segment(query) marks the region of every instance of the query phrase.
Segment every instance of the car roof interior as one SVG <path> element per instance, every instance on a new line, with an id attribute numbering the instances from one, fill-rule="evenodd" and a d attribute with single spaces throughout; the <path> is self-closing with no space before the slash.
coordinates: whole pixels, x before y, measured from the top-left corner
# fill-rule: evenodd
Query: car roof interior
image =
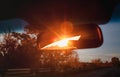
<path id="1" fill-rule="evenodd" d="M 112 12 L 115 6 L 119 1 L 115 0 L 1 0 L 0 3 L 0 11 L 1 9 L 0 16 L 0 20 L 3 20 L 17 18 L 21 18 L 27 21 L 32 24 L 34 24 L 38 23 L 40 19 L 45 20 L 47 22 L 51 22 L 55 20 L 55 19 L 59 19 L 60 21 L 65 20 L 71 21 L 77 23 L 92 23 L 103 24 L 108 22 L 109 21 L 112 14 Z"/>

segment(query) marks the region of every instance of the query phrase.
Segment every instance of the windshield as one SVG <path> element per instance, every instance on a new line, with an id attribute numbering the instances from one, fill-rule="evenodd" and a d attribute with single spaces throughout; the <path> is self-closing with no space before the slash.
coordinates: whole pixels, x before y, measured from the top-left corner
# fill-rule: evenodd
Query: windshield
<path id="1" fill-rule="evenodd" d="M 71 49 L 61 50 L 53 50 L 55 51 L 48 50 L 44 50 L 44 48 L 46 48 L 50 46 L 58 45 L 58 47 L 62 45 L 62 46 L 66 46 L 66 40 L 59 41 L 46 46 L 47 47 L 43 47 L 43 50 L 40 50 L 37 42 L 41 42 L 36 38 L 40 36 L 39 35 L 36 30 L 29 28 L 25 27 L 30 24 L 26 21 L 24 20 L 19 18 L 7 20 L 0 21 L 0 77 L 18 77 L 67 77 L 115 77 L 120 77 L 120 33 L 119 35 L 120 27 L 120 3 L 114 10 L 113 14 L 110 21 L 107 23 L 99 26 L 101 29 L 103 34 L 104 40 L 104 42 L 102 46 L 98 48 L 84 49 L 79 49 L 75 50 Z M 73 37 L 67 38 L 67 41 L 73 39 L 78 40 L 81 36 L 77 36 Z M 51 40 L 55 40 L 57 39 L 53 39 Z M 45 35 L 48 36 L 50 35 Z"/>

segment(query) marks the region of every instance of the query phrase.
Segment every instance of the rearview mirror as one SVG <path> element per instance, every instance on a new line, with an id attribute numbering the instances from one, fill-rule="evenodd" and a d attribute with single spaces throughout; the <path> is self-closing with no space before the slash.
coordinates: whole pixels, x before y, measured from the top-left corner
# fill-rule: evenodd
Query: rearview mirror
<path id="1" fill-rule="evenodd" d="M 72 49 L 70 48 L 75 49 L 90 48 L 95 48 L 101 46 L 103 42 L 103 38 L 101 30 L 99 26 L 95 24 L 86 24 L 72 25 L 71 23 L 67 22 L 64 23 L 60 26 L 55 26 L 51 27 L 53 26 L 48 27 L 44 30 L 43 31 L 39 36 L 38 40 L 40 40 L 39 43 L 39 48 L 43 50 L 54 50 L 58 49 L 56 50 L 61 49 Z"/>

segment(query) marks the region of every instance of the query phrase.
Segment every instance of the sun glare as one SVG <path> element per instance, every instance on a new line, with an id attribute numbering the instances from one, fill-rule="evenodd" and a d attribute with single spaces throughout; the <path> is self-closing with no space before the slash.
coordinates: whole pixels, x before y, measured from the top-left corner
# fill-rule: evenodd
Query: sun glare
<path id="1" fill-rule="evenodd" d="M 58 49 L 61 48 L 63 48 L 67 47 L 65 48 L 69 47 L 69 41 L 75 40 L 79 40 L 80 38 L 80 36 L 76 36 L 69 38 L 65 38 L 59 41 L 55 42 L 43 47 L 43 48 L 40 49 L 47 49 L 50 48 L 48 49 L 53 48 L 57 49 L 58 47 Z"/>

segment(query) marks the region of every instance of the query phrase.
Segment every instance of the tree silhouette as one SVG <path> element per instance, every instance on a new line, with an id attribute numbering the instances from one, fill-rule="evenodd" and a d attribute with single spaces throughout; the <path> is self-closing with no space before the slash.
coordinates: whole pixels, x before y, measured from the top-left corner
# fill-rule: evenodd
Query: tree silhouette
<path id="1" fill-rule="evenodd" d="M 78 68 L 79 60 L 78 61 L 78 56 L 76 52 L 71 50 L 57 50 L 51 51 L 47 50 L 49 51 L 41 51 L 40 60 L 39 60 L 42 67 L 48 67 L 55 70 L 60 71 L 66 70 L 70 68 L 76 68 L 74 69 Z"/>
<path id="2" fill-rule="evenodd" d="M 7 58 L 6 63 L 7 61 L 8 67 L 14 68 L 12 67 L 26 67 L 24 66 L 30 67 L 32 63 L 32 59 L 34 62 L 36 57 L 35 55 L 37 52 L 35 45 L 35 39 L 30 37 L 28 34 L 22 33 L 23 34 L 19 33 L 11 32 L 13 33 L 9 33 L 4 35 L 4 39 L 2 44 L 0 46 L 1 53 L 2 53 L 5 55 L 3 56 Z"/>
<path id="3" fill-rule="evenodd" d="M 112 57 L 111 60 L 111 64 L 112 62 L 113 66 L 120 66 L 120 62 L 119 58 L 115 57 Z"/>
<path id="4" fill-rule="evenodd" d="M 24 33 L 19 33 L 13 32 L 11 33 L 5 34 L 4 37 L 3 43 L 0 44 L 0 52 L 4 54 L 4 56 L 2 57 L 7 58 L 4 61 L 6 62 L 7 68 L 16 68 L 20 67 L 22 68 L 24 67 L 37 68 L 41 67 L 42 68 L 44 67 L 54 69 L 58 71 L 70 69 L 69 68 L 75 69 L 78 68 L 79 62 L 78 58 L 78 54 L 76 52 L 69 49 L 67 50 L 58 50 L 50 51 L 52 50 L 44 51 L 39 49 L 38 51 L 37 44 L 37 38 L 32 37 L 30 34 Z M 0 61 L 2 64 L 2 60 L 4 59 L 0 58 L 3 59 Z"/>

